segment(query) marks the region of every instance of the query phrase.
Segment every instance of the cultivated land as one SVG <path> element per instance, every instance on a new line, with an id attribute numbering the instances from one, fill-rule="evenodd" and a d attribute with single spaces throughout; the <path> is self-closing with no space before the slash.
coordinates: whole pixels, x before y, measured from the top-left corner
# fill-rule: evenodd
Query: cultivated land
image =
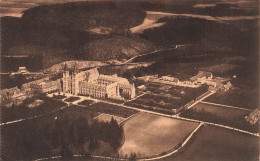
<path id="1" fill-rule="evenodd" d="M 132 152 L 136 153 L 138 157 L 146 157 L 150 156 L 159 155 L 168 151 L 172 149 L 176 146 L 188 136 L 198 125 L 197 123 L 168 118 L 160 116 L 150 114 L 146 113 L 141 113 L 132 119 L 128 121 L 124 124 L 125 142 L 120 150 L 120 153 L 130 155 L 131 151 Z"/>
<path id="2" fill-rule="evenodd" d="M 214 127 L 206 125 L 199 132 L 194 138 L 184 151 L 174 156 L 171 156 L 161 160 L 166 161 L 170 161 L 174 160 L 179 161 L 203 161 L 207 160 L 214 161 L 259 161 L 259 138 L 254 136 L 249 135 L 240 133 L 226 129 L 217 127 Z"/>
<path id="3" fill-rule="evenodd" d="M 140 97 L 129 103 L 127 104 L 137 107 L 142 107 L 142 105 L 147 106 L 153 108 L 153 107 L 157 107 L 170 110 L 172 109 L 176 109 L 180 108 L 194 99 L 201 95 L 207 91 L 207 88 L 204 86 L 197 88 L 193 88 L 177 86 L 174 86 L 162 84 L 156 84 L 150 83 L 152 84 L 146 84 L 147 89 L 145 90 L 152 94 L 144 94 L 146 95 Z M 184 92 L 183 93 L 183 94 L 180 93 Z"/>
<path id="4" fill-rule="evenodd" d="M 250 111 L 248 110 L 235 109 L 227 107 L 220 106 L 214 105 L 203 103 L 199 103 L 192 107 L 193 108 L 197 110 L 201 110 L 203 109 L 206 111 L 204 112 L 209 112 L 219 117 L 223 117 L 227 119 L 232 119 L 246 115 L 250 113 Z"/>

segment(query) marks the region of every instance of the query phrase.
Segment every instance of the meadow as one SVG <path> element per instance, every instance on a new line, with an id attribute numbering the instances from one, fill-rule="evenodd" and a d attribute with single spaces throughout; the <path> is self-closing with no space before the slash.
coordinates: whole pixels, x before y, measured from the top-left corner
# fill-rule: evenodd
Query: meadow
<path id="1" fill-rule="evenodd" d="M 170 161 L 174 160 L 179 161 L 187 161 L 185 160 L 194 161 L 203 161 L 207 160 L 216 161 L 259 161 L 259 138 L 245 134 L 240 133 L 226 129 L 218 127 L 213 127 L 208 125 L 203 127 L 186 148 L 181 152 L 179 154 L 162 159 L 162 161 Z"/>
<path id="2" fill-rule="evenodd" d="M 203 103 L 199 103 L 192 107 L 193 108 L 197 110 L 201 110 L 203 109 L 206 111 L 204 112 L 209 112 L 217 116 L 226 118 L 227 119 L 233 119 L 237 117 L 241 117 L 242 116 L 247 115 L 251 112 L 248 110 L 237 109 L 226 107 L 225 107 L 214 105 Z"/>
<path id="3" fill-rule="evenodd" d="M 146 113 L 141 113 L 132 119 L 128 121 L 124 124 L 125 142 L 121 148 L 119 153 L 125 155 L 127 154 L 128 156 L 132 153 L 136 153 L 139 158 L 152 156 L 159 155 L 163 154 L 177 146 L 181 142 L 199 125 L 196 123 L 185 121 L 164 117 Z"/>
<path id="4" fill-rule="evenodd" d="M 94 118 L 97 119 L 95 120 L 106 122 L 110 122 L 112 118 L 116 120 L 118 124 L 119 123 L 121 122 L 125 119 L 122 117 L 121 117 L 113 115 L 103 113 Z"/>

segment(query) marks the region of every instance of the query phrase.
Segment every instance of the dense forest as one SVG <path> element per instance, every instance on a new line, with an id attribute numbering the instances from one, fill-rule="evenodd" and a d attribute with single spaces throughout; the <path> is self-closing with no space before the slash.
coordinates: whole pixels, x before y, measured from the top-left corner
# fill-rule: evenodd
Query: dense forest
<path id="1" fill-rule="evenodd" d="M 90 156 L 90 154 L 101 154 L 105 156 L 117 155 L 118 148 L 121 146 L 123 137 L 123 128 L 118 124 L 116 120 L 112 118 L 110 122 L 101 122 L 91 119 L 93 112 L 81 112 L 74 107 L 57 114 L 32 120 L 28 120 L 24 122 L 4 127 L 2 127 L 2 140 L 1 147 L 3 156 L 4 160 L 10 160 L 9 156 L 16 160 L 29 160 L 57 155 L 61 155 L 64 160 L 73 158 L 73 154 L 78 154 Z"/>
<path id="2" fill-rule="evenodd" d="M 233 12 L 233 16 L 246 15 L 256 15 L 254 7 L 249 11 L 241 7 L 231 8 L 227 5 L 217 5 L 214 7 L 201 9 L 192 7 L 197 3 L 188 1 L 180 3 L 175 2 L 143 1 L 102 1 L 98 2 L 81 2 L 58 4 L 43 5 L 25 10 L 22 18 L 6 17 L 1 17 L 1 45 L 2 55 L 29 55 L 30 59 L 27 63 L 29 70 L 35 69 L 39 70 L 64 61 L 77 59 L 90 60 L 126 59 L 130 57 L 151 52 L 159 48 L 168 48 L 180 44 L 188 44 L 193 43 L 206 45 L 215 46 L 218 48 L 228 47 L 234 49 L 239 52 L 255 52 L 257 44 L 257 30 L 254 28 L 241 32 L 233 22 L 225 22 L 218 20 L 209 20 L 203 17 L 183 16 L 162 16 L 156 23 L 165 23 L 162 27 L 145 29 L 144 33 L 136 34 L 131 33 L 130 28 L 137 26 L 143 23 L 146 16 L 146 11 L 156 11 L 176 13 L 200 14 L 205 15 L 220 16 L 215 12 L 222 8 L 222 16 L 228 16 Z M 9 68 L 7 64 L 2 64 L 2 69 Z M 41 63 L 38 59 L 42 59 Z"/>

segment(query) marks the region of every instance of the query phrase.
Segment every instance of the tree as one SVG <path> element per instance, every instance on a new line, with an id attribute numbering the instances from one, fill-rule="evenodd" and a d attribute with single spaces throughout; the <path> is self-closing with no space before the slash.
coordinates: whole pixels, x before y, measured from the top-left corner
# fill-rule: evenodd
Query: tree
<path id="1" fill-rule="evenodd" d="M 62 147 L 61 154 L 62 159 L 68 161 L 73 159 L 74 158 L 72 149 L 68 142 L 64 143 Z"/>
<path id="2" fill-rule="evenodd" d="M 131 153 L 129 159 L 129 161 L 136 161 L 137 159 L 136 153 Z"/>
<path id="3" fill-rule="evenodd" d="M 97 140 L 98 139 L 94 138 L 92 139 L 91 140 L 89 146 L 89 150 L 92 151 L 98 148 L 99 145 Z"/>

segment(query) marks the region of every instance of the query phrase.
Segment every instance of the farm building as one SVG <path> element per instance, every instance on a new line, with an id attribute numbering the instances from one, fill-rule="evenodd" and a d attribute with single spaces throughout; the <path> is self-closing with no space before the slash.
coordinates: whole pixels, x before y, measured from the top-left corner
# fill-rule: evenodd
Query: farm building
<path id="1" fill-rule="evenodd" d="M 214 75 L 210 72 L 202 71 L 198 71 L 200 72 L 196 75 L 190 78 L 191 81 L 194 82 L 204 80 L 212 80 L 213 76 Z"/>

